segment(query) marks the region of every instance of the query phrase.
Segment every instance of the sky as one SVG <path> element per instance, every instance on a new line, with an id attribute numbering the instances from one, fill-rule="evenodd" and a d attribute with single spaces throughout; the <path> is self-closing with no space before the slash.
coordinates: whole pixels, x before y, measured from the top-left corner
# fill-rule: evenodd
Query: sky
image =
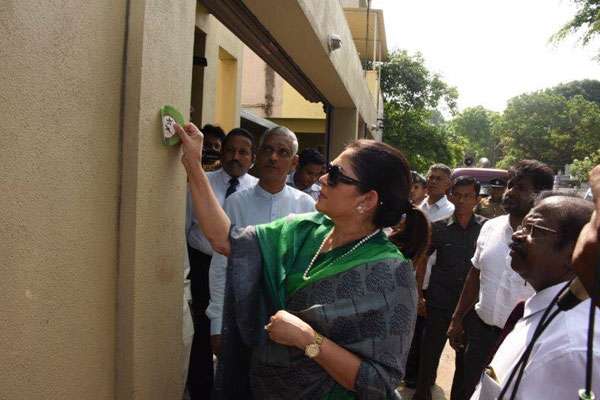
<path id="1" fill-rule="evenodd" d="M 575 14 L 575 8 L 571 0 L 372 0 L 371 7 L 383 9 L 388 49 L 405 49 L 412 53 L 421 52 L 429 69 L 441 75 L 444 81 L 457 88 L 460 96 L 458 102 L 459 109 L 481 105 L 493 111 L 503 111 L 508 99 L 523 93 L 535 91 L 573 80 L 588 79 L 600 79 L 600 62 L 592 60 L 600 48 L 598 40 L 586 47 L 579 45 L 574 37 L 557 44 L 549 44 L 549 38 Z"/>

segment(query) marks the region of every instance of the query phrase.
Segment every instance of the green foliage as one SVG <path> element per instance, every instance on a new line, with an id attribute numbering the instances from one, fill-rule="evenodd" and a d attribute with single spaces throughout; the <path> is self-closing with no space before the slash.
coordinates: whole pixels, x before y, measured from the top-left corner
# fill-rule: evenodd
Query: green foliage
<path id="1" fill-rule="evenodd" d="M 431 73 L 426 67 L 421 54 L 410 55 L 405 51 L 396 51 L 390 55 L 390 60 L 381 66 L 381 84 L 384 101 L 384 128 L 383 137 L 385 142 L 397 147 L 406 155 L 413 169 L 423 172 L 433 163 L 440 162 L 455 166 L 463 157 L 465 140 L 449 131 L 440 109 L 447 111 L 451 114 L 455 113 L 458 94 L 457 90 L 443 82 L 439 75 Z"/>
<path id="2" fill-rule="evenodd" d="M 584 157 L 600 147 L 600 107 L 596 103 L 588 101 L 579 94 L 569 99 L 550 90 L 521 95 L 511 99 L 503 115 L 501 142 L 505 152 L 505 160 L 499 165 L 505 165 L 512 161 L 527 158 L 534 158 L 545 162 L 558 171 L 575 158 Z"/>
<path id="3" fill-rule="evenodd" d="M 600 148 L 593 153 L 589 156 L 587 156 L 580 160 L 575 159 L 571 165 L 571 175 L 577 180 L 581 183 L 586 182 L 589 178 L 589 173 L 595 166 L 600 164 Z"/>
<path id="4" fill-rule="evenodd" d="M 481 106 L 471 108 L 468 108 L 454 117 L 450 124 L 451 129 L 456 136 L 463 137 L 466 141 L 466 153 L 478 159 L 482 157 L 488 158 L 493 167 L 501 154 L 501 145 L 500 136 L 502 120 L 500 114 L 486 109 Z"/>
<path id="5" fill-rule="evenodd" d="M 556 42 L 560 41 L 571 35 L 576 33 L 579 31 L 584 31 L 580 39 L 583 45 L 587 45 L 594 38 L 600 33 L 600 0 L 573 0 L 576 5 L 577 9 L 575 16 L 562 27 L 551 39 Z"/>
<path id="6" fill-rule="evenodd" d="M 550 93 L 557 94 L 569 99 L 570 99 L 577 95 L 581 95 L 585 99 L 589 101 L 594 102 L 600 105 L 600 81 L 595 80 L 585 79 L 586 80 L 574 81 L 558 85 L 546 90 Z"/>

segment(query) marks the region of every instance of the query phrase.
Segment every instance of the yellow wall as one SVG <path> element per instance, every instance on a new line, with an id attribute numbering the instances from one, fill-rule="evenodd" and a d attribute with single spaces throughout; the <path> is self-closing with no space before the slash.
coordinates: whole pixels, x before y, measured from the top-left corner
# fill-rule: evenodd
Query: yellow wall
<path id="1" fill-rule="evenodd" d="M 374 104 L 377 104 L 375 99 L 377 99 L 379 94 L 379 82 L 378 71 L 374 70 L 368 70 L 370 71 L 365 71 L 366 73 L 366 77 L 367 85 L 371 94 Z"/>
<path id="2" fill-rule="evenodd" d="M 281 115 L 273 115 L 273 117 L 280 118 L 306 118 L 325 119 L 326 115 L 323 111 L 323 107 L 321 103 L 311 103 L 306 100 L 293 88 L 287 83 L 287 82 L 283 82 L 282 95 L 283 99 L 281 109 Z"/>
<path id="3" fill-rule="evenodd" d="M 227 132 L 235 127 L 239 127 L 239 115 L 236 116 L 236 91 L 239 81 L 237 74 L 237 60 L 223 49 L 219 47 L 218 70 L 215 95 L 216 99 L 215 101 L 216 105 L 214 123 L 221 126 Z"/>
<path id="4" fill-rule="evenodd" d="M 126 1 L 82 2 L 61 1 L 49 3 L 29 0 L 1 3 L 0 9 L 0 78 L 2 113 L 0 195 L 0 331 L 0 398 L 9 400 L 32 399 L 113 399 L 114 394 L 120 167 L 120 113 Z"/>

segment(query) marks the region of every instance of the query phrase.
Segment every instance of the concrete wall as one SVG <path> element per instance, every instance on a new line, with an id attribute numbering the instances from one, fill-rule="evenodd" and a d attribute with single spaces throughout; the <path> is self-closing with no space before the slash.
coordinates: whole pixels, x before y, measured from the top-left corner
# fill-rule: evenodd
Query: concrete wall
<path id="1" fill-rule="evenodd" d="M 0 8 L 0 103 L 2 107 L 0 195 L 0 331 L 0 398 L 4 400 L 37 399 L 112 399 L 114 395 L 119 202 L 120 182 L 120 113 L 126 1 L 81 2 L 61 1 L 46 3 L 32 0 L 2 1 Z"/>
<path id="2" fill-rule="evenodd" d="M 126 0 L 87 2 L 22 0 L 5 2 L 0 7 L 0 96 L 4 115 L 0 145 L 2 149 L 0 183 L 0 252 L 2 256 L 0 294 L 2 333 L 0 337 L 0 399 L 178 399 L 182 393 L 181 336 L 185 178 L 179 159 L 179 149 L 161 145 L 159 107 L 171 103 L 187 115 L 190 95 L 195 9 L 195 0 L 132 0 L 128 15 Z"/>
<path id="3" fill-rule="evenodd" d="M 161 124 L 158 110 L 165 104 L 172 104 L 187 116 L 190 102 L 195 10 L 195 0 L 140 0 L 132 2 L 128 26 L 126 91 L 123 120 L 123 159 L 120 207 L 118 301 L 117 376 L 116 398 L 124 400 L 136 399 L 178 399 L 182 392 L 181 333 L 185 198 L 185 178 L 180 162 L 180 148 L 163 146 L 160 140 Z"/>

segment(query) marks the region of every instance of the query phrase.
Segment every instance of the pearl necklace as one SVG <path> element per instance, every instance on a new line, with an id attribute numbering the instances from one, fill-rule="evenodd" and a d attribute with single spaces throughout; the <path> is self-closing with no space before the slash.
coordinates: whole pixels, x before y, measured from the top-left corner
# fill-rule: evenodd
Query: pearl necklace
<path id="1" fill-rule="evenodd" d="M 381 229 L 378 229 L 366 236 L 357 243 L 349 250 L 345 253 L 331 261 L 330 264 L 333 264 L 343 258 L 349 255 L 359 247 L 365 243 L 381 231 Z M 308 274 L 321 251 L 325 244 L 331 233 L 331 231 L 324 239 L 303 274 L 303 280 L 309 280 Z"/>

